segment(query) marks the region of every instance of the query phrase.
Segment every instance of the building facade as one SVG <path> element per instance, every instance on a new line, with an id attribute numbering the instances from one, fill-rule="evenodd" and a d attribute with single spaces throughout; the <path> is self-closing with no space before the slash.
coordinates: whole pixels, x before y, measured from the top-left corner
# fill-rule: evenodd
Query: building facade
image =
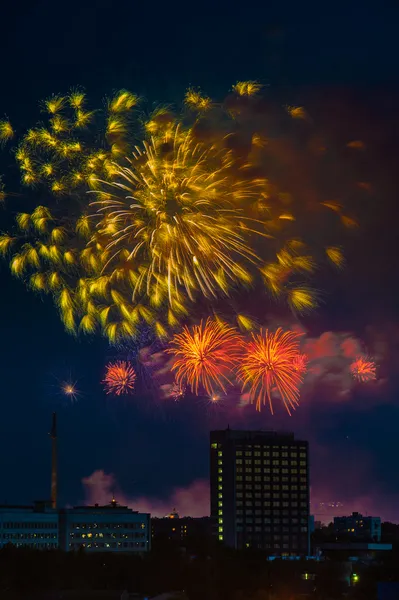
<path id="1" fill-rule="evenodd" d="M 210 459 L 211 515 L 214 528 L 213 532 L 219 540 L 228 546 L 239 549 L 251 547 L 266 550 L 270 555 L 285 556 L 300 556 L 309 554 L 309 478 L 308 443 L 294 438 L 295 434 L 257 431 L 241 431 L 228 429 L 210 432 Z"/>
<path id="2" fill-rule="evenodd" d="M 197 518 L 187 517 L 180 517 L 175 510 L 167 516 L 163 518 L 151 518 L 152 539 L 167 539 L 182 544 L 189 538 L 205 538 L 211 536 L 211 519 L 208 517 Z"/>
<path id="3" fill-rule="evenodd" d="M 337 517 L 334 518 L 334 532 L 338 537 L 351 538 L 372 542 L 381 542 L 381 521 L 380 517 L 364 516 L 357 512 L 353 512 L 351 516 Z"/>
<path id="4" fill-rule="evenodd" d="M 111 551 L 116 552 L 143 553 L 149 551 L 151 546 L 151 527 L 149 514 L 136 512 L 124 506 L 120 506 L 114 499 L 109 505 L 103 506 L 98 505 L 78 507 L 60 510 L 60 547 L 65 550 L 77 550 L 81 548 L 91 552 L 98 552 Z"/>
<path id="5" fill-rule="evenodd" d="M 32 506 L 0 505 L 0 548 L 10 544 L 19 547 L 24 546 L 42 550 L 59 548 L 59 540 L 58 512 L 50 507 L 50 503 L 38 502 Z"/>

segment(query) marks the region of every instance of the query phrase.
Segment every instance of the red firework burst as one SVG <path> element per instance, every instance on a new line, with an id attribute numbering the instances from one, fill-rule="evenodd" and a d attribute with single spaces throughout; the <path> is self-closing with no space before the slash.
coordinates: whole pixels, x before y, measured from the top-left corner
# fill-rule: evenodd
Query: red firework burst
<path id="1" fill-rule="evenodd" d="M 113 394 L 118 396 L 131 393 L 134 388 L 136 377 L 135 371 L 131 364 L 127 361 L 117 361 L 109 363 L 106 367 L 106 372 L 104 380 L 103 379 L 104 388 L 107 394 Z"/>
<path id="2" fill-rule="evenodd" d="M 364 383 L 376 379 L 376 366 L 375 362 L 368 357 L 363 356 L 359 356 L 350 366 L 350 371 L 353 377 L 360 382 Z"/>
<path id="3" fill-rule="evenodd" d="M 272 415 L 273 413 L 272 392 L 277 391 L 288 413 L 299 404 L 299 387 L 302 381 L 303 372 L 292 367 L 298 359 L 299 353 L 299 338 L 301 334 L 290 331 L 285 332 L 280 328 L 274 333 L 262 329 L 259 334 L 252 334 L 252 340 L 246 345 L 240 368 L 238 370 L 238 377 L 242 384 L 242 391 L 249 391 L 250 402 L 256 402 L 256 409 L 260 411 L 262 402 L 264 405 L 268 401 Z"/>
<path id="4" fill-rule="evenodd" d="M 299 354 L 294 358 L 293 362 L 293 366 L 294 370 L 300 373 L 305 374 L 307 370 L 308 357 L 304 354 Z"/>

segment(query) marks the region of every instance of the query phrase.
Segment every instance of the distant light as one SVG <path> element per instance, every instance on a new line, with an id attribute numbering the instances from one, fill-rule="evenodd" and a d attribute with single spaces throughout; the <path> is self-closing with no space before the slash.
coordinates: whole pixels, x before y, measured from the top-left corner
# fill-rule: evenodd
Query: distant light
<path id="1" fill-rule="evenodd" d="M 61 389 L 64 395 L 67 396 L 73 400 L 77 400 L 76 399 L 79 394 L 79 392 L 76 386 L 76 383 L 68 382 L 64 382 L 61 387 Z"/>

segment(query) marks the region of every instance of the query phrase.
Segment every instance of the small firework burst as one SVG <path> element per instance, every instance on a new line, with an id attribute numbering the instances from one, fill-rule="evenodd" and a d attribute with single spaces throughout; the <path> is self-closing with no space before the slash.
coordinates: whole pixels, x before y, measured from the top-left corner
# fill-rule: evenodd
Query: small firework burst
<path id="1" fill-rule="evenodd" d="M 301 374 L 305 374 L 307 370 L 308 357 L 304 354 L 299 354 L 294 358 L 293 363 L 293 367 L 295 371 L 301 373 Z"/>
<path id="2" fill-rule="evenodd" d="M 180 384 L 176 382 L 172 385 L 172 387 L 170 393 L 170 398 L 171 398 L 176 402 L 177 402 L 183 399 L 185 395 L 186 391 L 186 387 L 184 384 Z"/>
<path id="3" fill-rule="evenodd" d="M 104 380 L 103 381 L 105 392 L 110 395 L 110 394 L 118 396 L 129 394 L 133 391 L 136 379 L 136 374 L 134 369 L 128 361 L 117 361 L 108 363 Z"/>
<path id="4" fill-rule="evenodd" d="M 350 366 L 350 372 L 355 379 L 360 382 L 363 383 L 376 379 L 376 365 L 374 361 L 370 358 L 366 356 L 359 356 Z"/>
<path id="5" fill-rule="evenodd" d="M 217 393 L 213 393 L 213 394 L 209 396 L 209 400 L 212 404 L 216 404 L 220 402 L 221 398 L 221 395 Z"/>
<path id="6" fill-rule="evenodd" d="M 79 391 L 76 386 L 76 382 L 67 381 L 62 383 L 61 390 L 63 394 L 71 399 L 71 401 L 76 401 L 77 398 L 79 394 Z"/>

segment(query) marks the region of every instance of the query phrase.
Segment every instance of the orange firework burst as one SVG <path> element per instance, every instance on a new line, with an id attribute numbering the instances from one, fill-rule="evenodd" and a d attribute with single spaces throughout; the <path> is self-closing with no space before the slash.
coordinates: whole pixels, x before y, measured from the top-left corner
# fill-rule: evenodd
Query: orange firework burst
<path id="1" fill-rule="evenodd" d="M 134 388 L 136 378 L 136 374 L 131 364 L 127 361 L 117 361 L 108 364 L 106 368 L 106 374 L 103 382 L 105 390 L 107 394 L 114 394 L 118 396 L 131 393 Z"/>
<path id="2" fill-rule="evenodd" d="M 301 334 L 290 331 L 284 332 L 280 327 L 274 334 L 264 329 L 258 334 L 252 334 L 252 339 L 246 346 L 241 365 L 238 371 L 238 377 L 242 384 L 242 390 L 248 390 L 250 401 L 256 403 L 256 409 L 260 411 L 262 403 L 266 404 L 267 399 L 273 415 L 272 392 L 276 390 L 289 414 L 299 403 L 299 386 L 302 381 L 303 372 L 293 367 L 298 360 L 299 352 L 299 338 Z"/>
<path id="3" fill-rule="evenodd" d="M 375 362 L 368 357 L 363 356 L 359 356 L 350 366 L 350 371 L 353 377 L 360 382 L 364 383 L 376 379 L 376 366 Z"/>
<path id="4" fill-rule="evenodd" d="M 214 389 L 218 388 L 226 392 L 226 385 L 231 383 L 230 377 L 237 360 L 238 351 L 241 347 L 242 342 L 237 330 L 223 323 L 208 318 L 206 322 L 201 321 L 200 325 L 190 328 L 184 327 L 182 333 L 175 335 L 167 352 L 173 354 L 177 359 L 172 368 L 176 373 L 176 382 L 180 385 L 188 385 L 194 393 L 198 395 L 199 388 L 203 388 L 211 397 L 214 393 Z"/>

